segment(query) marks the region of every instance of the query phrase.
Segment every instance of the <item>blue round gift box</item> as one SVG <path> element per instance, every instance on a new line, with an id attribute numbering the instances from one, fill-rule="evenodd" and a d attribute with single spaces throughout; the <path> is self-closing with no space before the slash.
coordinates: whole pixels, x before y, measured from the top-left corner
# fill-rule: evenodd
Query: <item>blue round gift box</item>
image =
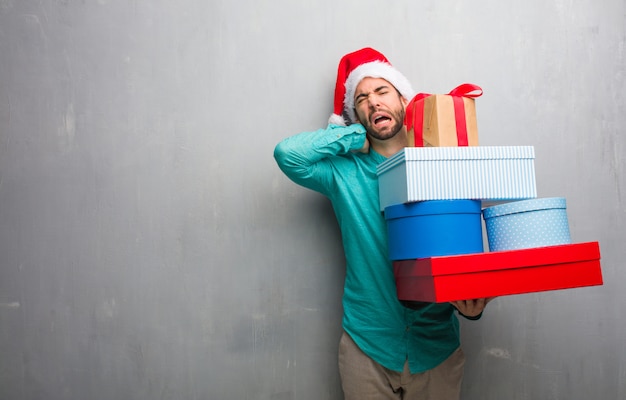
<path id="1" fill-rule="evenodd" d="M 463 254 L 480 253 L 484 251 L 483 244 L 481 214 L 481 202 L 477 200 L 433 200 L 393 205 L 385 208 L 385 218 L 387 222 L 389 255 L 391 260 L 400 260 Z"/>
<path id="2" fill-rule="evenodd" d="M 483 211 L 489 247 L 489 251 L 499 251 L 549 246 L 555 245 L 570 244 L 571 240 L 567 215 L 565 198 L 559 197 L 553 197 L 510 202 L 486 208 Z"/>

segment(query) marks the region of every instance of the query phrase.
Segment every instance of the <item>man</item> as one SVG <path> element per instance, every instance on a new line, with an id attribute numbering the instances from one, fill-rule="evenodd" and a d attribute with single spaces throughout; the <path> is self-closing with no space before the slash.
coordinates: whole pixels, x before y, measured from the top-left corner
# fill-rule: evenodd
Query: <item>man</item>
<path id="1" fill-rule="evenodd" d="M 414 93 L 408 80 L 390 64 L 384 55 L 370 47 L 345 55 L 340 62 L 335 92 L 334 111 L 326 129 L 302 133 L 284 140 L 276 146 L 274 156 L 281 170 L 296 183 L 325 195 L 330 199 L 340 226 L 347 265 L 343 299 L 344 314 L 342 323 L 344 330 L 339 347 L 339 367 L 346 400 L 387 399 L 430 399 L 437 400 L 458 399 L 463 374 L 464 356 L 460 346 L 458 321 L 454 310 L 471 319 L 478 319 L 487 303 L 485 299 L 457 302 L 453 304 L 423 304 L 419 307 L 407 308 L 397 300 L 392 266 L 387 251 L 386 223 L 378 208 L 378 185 L 376 166 L 407 145 L 406 129 L 404 125 L 405 108 Z"/>

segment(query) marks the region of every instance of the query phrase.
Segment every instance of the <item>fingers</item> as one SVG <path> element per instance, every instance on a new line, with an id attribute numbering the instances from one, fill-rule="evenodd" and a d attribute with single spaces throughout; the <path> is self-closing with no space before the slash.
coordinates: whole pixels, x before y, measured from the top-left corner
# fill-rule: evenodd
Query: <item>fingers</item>
<path id="1" fill-rule="evenodd" d="M 474 300 L 462 300 L 458 301 L 451 302 L 451 303 L 458 311 L 465 315 L 467 315 L 472 312 L 474 304 Z"/>
<path id="2" fill-rule="evenodd" d="M 453 301 L 449 303 L 451 304 L 464 315 L 476 315 L 482 312 L 485 308 L 487 304 L 497 297 L 489 297 L 485 298 L 466 300 Z"/>

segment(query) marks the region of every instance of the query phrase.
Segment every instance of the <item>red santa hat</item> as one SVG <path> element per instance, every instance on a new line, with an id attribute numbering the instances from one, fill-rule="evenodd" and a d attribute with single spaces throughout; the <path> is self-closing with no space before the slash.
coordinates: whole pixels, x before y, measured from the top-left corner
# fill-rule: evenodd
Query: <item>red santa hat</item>
<path id="1" fill-rule="evenodd" d="M 394 86 L 405 99 L 411 100 L 415 94 L 408 79 L 396 69 L 392 66 L 385 56 L 379 52 L 371 48 L 363 48 L 342 57 L 339 64 L 334 99 L 334 106 L 333 113 L 329 119 L 329 123 L 343 126 L 352 124 L 357 122 L 354 107 L 354 96 L 356 88 L 362 79 L 367 77 L 384 79 Z"/>

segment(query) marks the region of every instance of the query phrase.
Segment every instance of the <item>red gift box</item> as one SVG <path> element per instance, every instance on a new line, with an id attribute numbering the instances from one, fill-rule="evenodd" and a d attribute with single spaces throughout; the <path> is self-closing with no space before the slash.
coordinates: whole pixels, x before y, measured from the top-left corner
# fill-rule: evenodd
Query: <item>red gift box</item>
<path id="1" fill-rule="evenodd" d="M 436 303 L 517 294 L 599 285 L 603 285 L 600 263 L 600 252 L 598 242 L 584 243 L 485 253 L 448 256 L 441 256 L 418 259 L 397 261 L 393 263 L 398 296 L 399 300 L 430 302 Z"/>

